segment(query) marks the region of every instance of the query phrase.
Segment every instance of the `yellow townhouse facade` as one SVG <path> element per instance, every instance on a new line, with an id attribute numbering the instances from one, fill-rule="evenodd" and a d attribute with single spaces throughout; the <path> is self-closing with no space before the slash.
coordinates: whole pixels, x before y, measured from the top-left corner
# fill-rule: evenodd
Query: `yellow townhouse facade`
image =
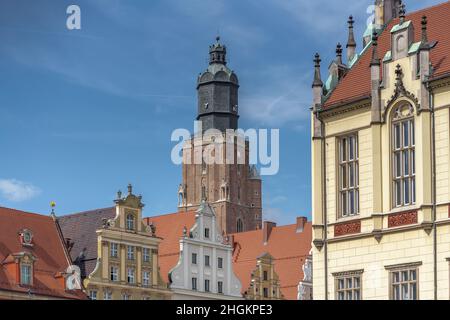
<path id="1" fill-rule="evenodd" d="M 329 67 L 330 76 L 325 83 L 321 80 L 320 55 L 316 54 L 313 90 L 314 101 L 311 113 L 312 135 L 313 268 L 313 299 L 334 299 L 341 300 L 380 299 L 406 300 L 450 298 L 450 188 L 450 24 L 450 2 L 445 3 L 408 14 L 402 1 L 375 1 L 376 13 L 374 21 L 364 36 L 364 49 L 358 55 L 353 30 L 353 17 L 349 21 L 347 63 L 343 63 L 342 46 L 338 44 L 336 59 Z"/>

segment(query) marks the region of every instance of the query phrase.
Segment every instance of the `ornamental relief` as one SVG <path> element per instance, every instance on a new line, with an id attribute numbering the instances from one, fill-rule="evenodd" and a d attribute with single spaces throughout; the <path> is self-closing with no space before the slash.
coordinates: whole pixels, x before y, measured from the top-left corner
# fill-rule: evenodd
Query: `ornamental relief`
<path id="1" fill-rule="evenodd" d="M 403 226 L 407 225 L 416 224 L 418 223 L 418 215 L 417 211 L 414 211 L 410 212 L 406 212 L 390 215 L 388 218 L 388 227 L 391 228 Z"/>
<path id="2" fill-rule="evenodd" d="M 359 221 L 354 221 L 346 223 L 338 224 L 334 226 L 334 236 L 337 237 L 354 234 L 361 233 L 361 221 L 357 220 Z"/>

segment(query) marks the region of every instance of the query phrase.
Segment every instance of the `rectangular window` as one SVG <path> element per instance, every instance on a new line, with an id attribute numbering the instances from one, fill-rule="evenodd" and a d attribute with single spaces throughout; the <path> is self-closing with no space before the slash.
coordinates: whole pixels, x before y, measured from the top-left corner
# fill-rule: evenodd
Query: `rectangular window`
<path id="1" fill-rule="evenodd" d="M 150 272 L 146 271 L 144 271 L 142 275 L 143 281 L 143 285 L 147 287 L 150 286 Z"/>
<path id="2" fill-rule="evenodd" d="M 336 299 L 339 300 L 361 300 L 361 272 L 357 273 L 349 273 L 345 275 L 336 277 L 335 281 L 335 285 Z"/>
<path id="3" fill-rule="evenodd" d="M 115 266 L 111 266 L 110 269 L 110 280 L 114 282 L 117 282 L 118 281 L 119 273 L 119 268 Z"/>
<path id="4" fill-rule="evenodd" d="M 218 269 L 222 269 L 223 267 L 223 259 L 224 258 L 220 257 L 218 259 Z"/>
<path id="5" fill-rule="evenodd" d="M 116 243 L 111 243 L 110 252 L 111 257 L 116 258 L 118 257 L 118 244 Z"/>
<path id="6" fill-rule="evenodd" d="M 193 277 L 192 280 L 192 290 L 196 291 L 197 289 L 197 278 Z"/>
<path id="7" fill-rule="evenodd" d="M 23 263 L 25 264 L 21 264 L 21 278 L 21 285 L 29 286 L 32 285 L 32 268 L 30 264 Z"/>
<path id="8" fill-rule="evenodd" d="M 209 267 L 210 265 L 210 256 L 206 255 L 204 256 L 205 260 L 204 262 L 206 267 Z"/>
<path id="9" fill-rule="evenodd" d="M 406 268 L 408 269 L 396 270 L 390 272 L 391 290 L 391 300 L 418 300 L 418 268 Z"/>
<path id="10" fill-rule="evenodd" d="M 205 282 L 205 292 L 210 292 L 210 280 L 206 279 Z"/>
<path id="11" fill-rule="evenodd" d="M 90 300 L 97 300 L 97 292 L 96 290 L 92 290 L 89 292 L 89 296 Z"/>
<path id="12" fill-rule="evenodd" d="M 128 268 L 127 271 L 127 282 L 130 284 L 134 284 L 135 282 L 135 269 L 133 268 Z"/>
<path id="13" fill-rule="evenodd" d="M 358 138 L 357 134 L 353 134 L 339 139 L 339 168 L 338 172 L 339 176 L 339 192 L 340 214 L 341 217 L 347 217 L 357 215 L 359 212 L 359 153 Z"/>
<path id="14" fill-rule="evenodd" d="M 393 144 L 392 156 L 393 196 L 393 208 L 411 205 L 415 204 L 416 200 L 415 173 L 415 150 L 414 127 L 414 119 L 407 119 L 399 121 L 393 123 Z"/>
<path id="15" fill-rule="evenodd" d="M 269 298 L 269 289 L 267 288 L 263 288 L 263 297 L 265 298 Z"/>
<path id="16" fill-rule="evenodd" d="M 148 248 L 143 248 L 143 261 L 147 263 L 150 262 L 150 249 Z"/>
<path id="17" fill-rule="evenodd" d="M 104 300 L 112 300 L 112 292 L 110 291 L 105 291 L 104 294 Z"/>
<path id="18" fill-rule="evenodd" d="M 132 296 L 128 294 L 122 294 L 122 300 L 132 300 Z"/>
<path id="19" fill-rule="evenodd" d="M 192 253 L 192 264 L 195 265 L 197 264 L 197 254 L 196 253 Z"/>
<path id="20" fill-rule="evenodd" d="M 223 283 L 224 282 L 220 281 L 218 283 L 218 292 L 219 294 L 223 294 Z"/>
<path id="21" fill-rule="evenodd" d="M 263 281 L 267 281 L 268 279 L 268 272 L 267 271 L 263 271 Z"/>
<path id="22" fill-rule="evenodd" d="M 135 247 L 133 246 L 127 246 L 127 259 L 130 260 L 134 260 L 135 258 Z"/>
<path id="23" fill-rule="evenodd" d="M 210 230 L 209 228 L 205 228 L 204 231 L 204 237 L 207 239 L 211 238 L 210 237 Z"/>

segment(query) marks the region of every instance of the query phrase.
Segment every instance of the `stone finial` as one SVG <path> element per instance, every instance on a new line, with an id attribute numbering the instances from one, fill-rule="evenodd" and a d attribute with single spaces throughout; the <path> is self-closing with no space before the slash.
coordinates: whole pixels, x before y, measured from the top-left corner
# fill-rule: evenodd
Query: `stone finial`
<path id="1" fill-rule="evenodd" d="M 128 189 L 128 194 L 131 195 L 133 190 L 132 184 L 131 183 L 127 185 L 129 186 L 127 187 Z"/>
<path id="2" fill-rule="evenodd" d="M 356 46 L 357 46 L 354 35 L 354 21 L 352 14 L 349 18 L 348 23 L 348 39 L 346 47 L 347 47 L 347 64 L 351 64 L 349 63 L 354 59 L 356 52 Z"/>
<path id="3" fill-rule="evenodd" d="M 321 79 L 320 65 L 321 61 L 320 56 L 317 52 L 315 55 L 314 64 L 315 62 L 315 71 L 314 78 L 313 87 L 323 87 L 323 83 Z"/>
<path id="4" fill-rule="evenodd" d="M 399 10 L 400 24 L 403 24 L 405 22 L 406 14 L 406 5 L 402 2 L 404 1 L 400 1 L 399 6 Z"/>
<path id="5" fill-rule="evenodd" d="M 122 192 L 120 189 L 117 193 L 117 200 L 120 200 L 122 197 Z"/>
<path id="6" fill-rule="evenodd" d="M 56 205 L 57 204 L 53 201 L 50 202 L 51 210 L 51 216 L 54 218 L 56 218 L 55 209 Z"/>
<path id="7" fill-rule="evenodd" d="M 374 30 L 372 36 L 372 57 L 371 61 L 370 66 L 379 66 L 380 64 L 380 59 L 378 55 L 378 34 L 376 30 Z"/>
<path id="8" fill-rule="evenodd" d="M 428 37 L 427 30 L 427 25 L 428 23 L 427 16 L 423 15 L 422 18 L 421 22 L 422 28 L 421 42 L 420 49 L 423 50 L 429 49 Z"/>
<path id="9" fill-rule="evenodd" d="M 339 42 L 336 47 L 336 61 L 339 65 L 343 64 L 342 59 L 342 53 L 343 51 L 342 46 Z"/>

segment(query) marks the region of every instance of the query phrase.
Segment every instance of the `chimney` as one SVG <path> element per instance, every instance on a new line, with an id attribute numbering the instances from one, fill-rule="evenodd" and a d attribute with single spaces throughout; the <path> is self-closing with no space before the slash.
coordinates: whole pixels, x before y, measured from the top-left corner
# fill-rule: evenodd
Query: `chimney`
<path id="1" fill-rule="evenodd" d="M 372 37 L 372 57 L 370 65 L 371 73 L 371 85 L 372 107 L 372 122 L 377 123 L 381 122 L 381 100 L 380 85 L 381 79 L 380 75 L 381 61 L 378 54 L 378 33 L 374 30 Z"/>
<path id="2" fill-rule="evenodd" d="M 354 29 L 353 24 L 354 26 L 354 21 L 353 16 L 350 16 L 348 22 L 348 34 L 347 51 L 347 65 L 350 66 L 350 64 L 353 60 L 356 54 L 356 48 L 357 46 L 354 35 Z"/>
<path id="3" fill-rule="evenodd" d="M 302 233 L 304 230 L 304 228 L 308 220 L 306 217 L 297 217 L 296 222 L 296 233 Z"/>
<path id="4" fill-rule="evenodd" d="M 264 221 L 263 228 L 263 240 L 264 244 L 267 244 L 268 241 L 273 228 L 276 227 L 276 223 L 268 221 Z"/>

